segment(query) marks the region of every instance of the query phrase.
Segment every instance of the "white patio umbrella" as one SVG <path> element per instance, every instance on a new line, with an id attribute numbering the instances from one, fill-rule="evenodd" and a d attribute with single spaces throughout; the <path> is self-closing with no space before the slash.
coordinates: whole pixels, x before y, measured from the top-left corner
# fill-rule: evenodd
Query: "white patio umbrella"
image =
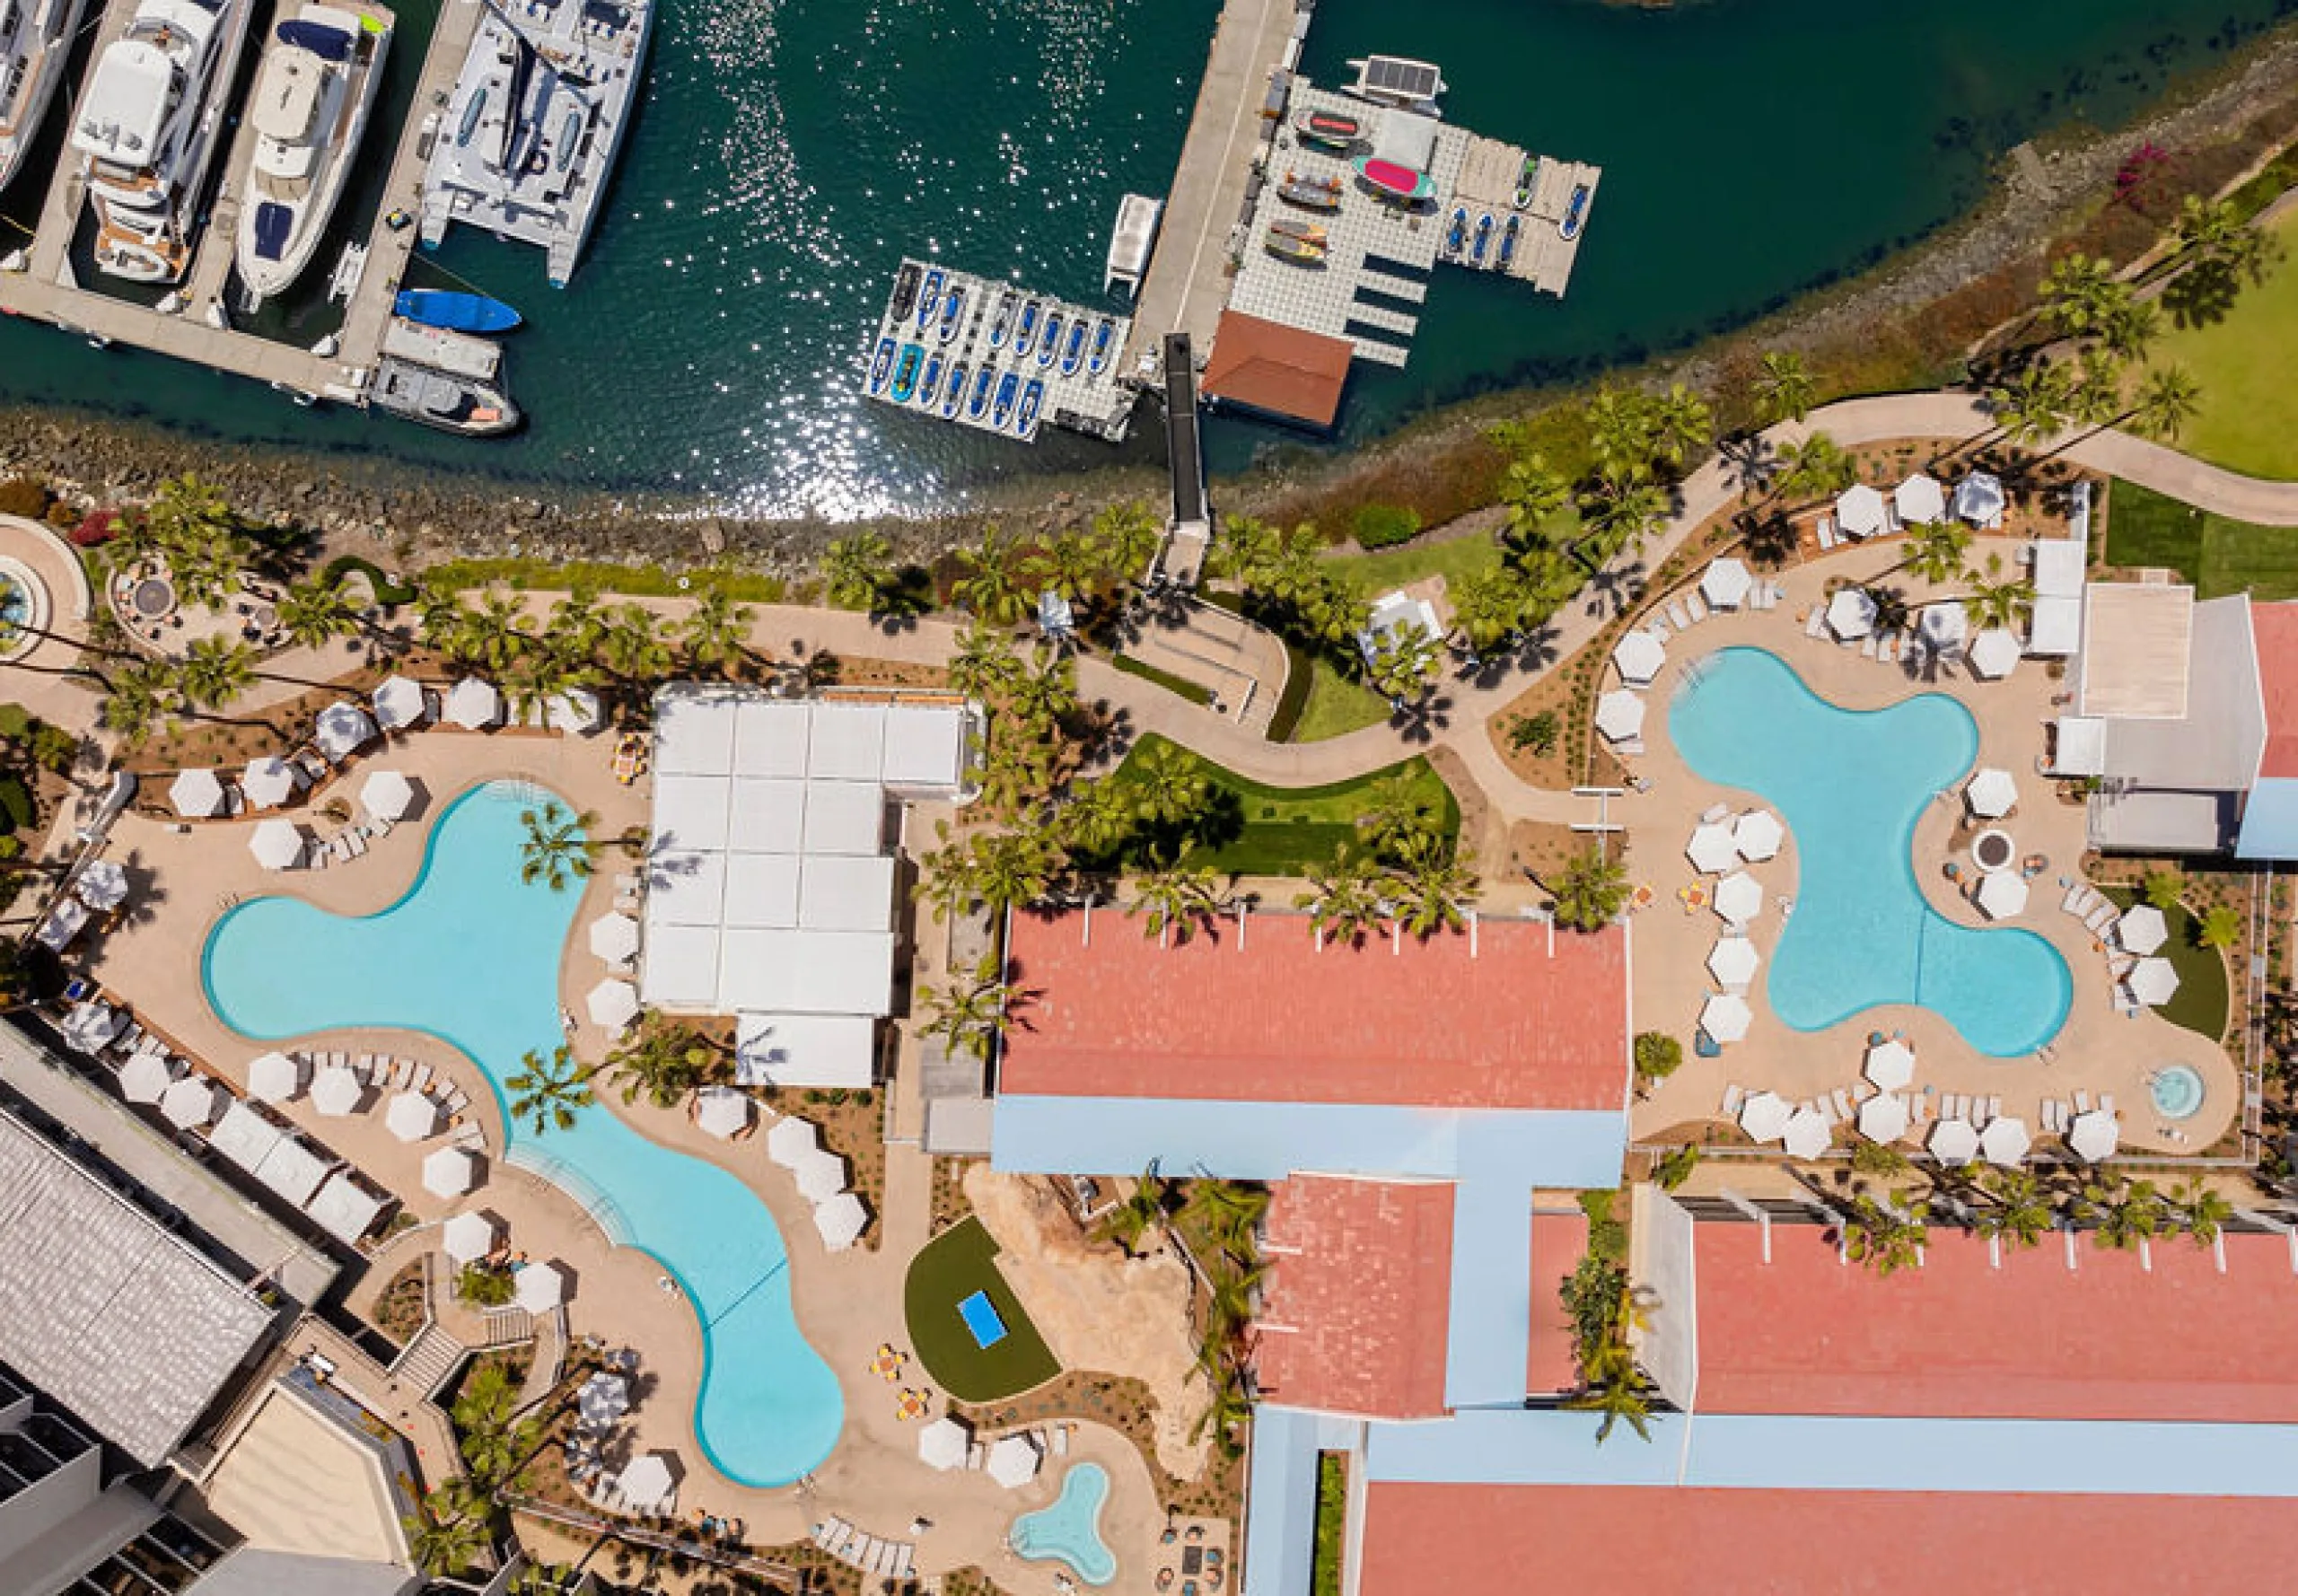
<path id="1" fill-rule="evenodd" d="M 1812 1108 L 1802 1107 L 1794 1110 L 1782 1132 L 1783 1147 L 1791 1156 L 1808 1160 L 1819 1157 L 1831 1143 L 1831 1134 L 1826 1120 Z"/>
<path id="2" fill-rule="evenodd" d="M 275 809 L 288 802 L 297 791 L 294 769 L 283 757 L 268 754 L 252 761 L 245 768 L 239 781 L 249 807 L 259 810 Z"/>
<path id="3" fill-rule="evenodd" d="M 1734 1042 L 1743 1039 L 1751 1022 L 1752 1012 L 1744 998 L 1733 994 L 1710 995 L 1703 1005 L 1699 1022 L 1711 1039 L 1719 1044 Z"/>
<path id="4" fill-rule="evenodd" d="M 1946 519 L 1945 495 L 1941 484 L 1928 474 L 1917 472 L 1899 484 L 1893 493 L 1893 502 L 1902 523 L 1928 524 Z"/>
<path id="5" fill-rule="evenodd" d="M 394 1137 L 404 1143 L 420 1142 L 436 1133 L 440 1125 L 440 1106 L 435 1100 L 417 1092 L 399 1092 L 391 1100 L 385 1112 L 385 1124 Z"/>
<path id="6" fill-rule="evenodd" d="M 660 1452 L 650 1452 L 634 1459 L 621 1472 L 617 1483 L 626 1508 L 633 1512 L 659 1514 L 668 1511 L 674 1504 L 676 1486 L 668 1459 Z"/>
<path id="7" fill-rule="evenodd" d="M 1979 1148 L 1979 1134 L 1967 1120 L 1960 1118 L 1941 1119 L 1934 1125 L 1927 1143 L 1929 1152 L 1943 1163 L 1958 1164 L 1969 1162 L 1977 1155 Z"/>
<path id="8" fill-rule="evenodd" d="M 395 822 L 404 818 L 412 805 L 415 794 L 413 785 L 407 776 L 396 769 L 380 768 L 371 772 L 362 785 L 360 803 L 371 816 Z"/>
<path id="9" fill-rule="evenodd" d="M 305 847 L 304 835 L 295 824 L 282 818 L 263 820 L 255 828 L 249 839 L 250 851 L 263 868 L 272 871 L 281 871 L 294 867 L 302 862 Z"/>
<path id="10" fill-rule="evenodd" d="M 178 814 L 189 818 L 206 818 L 215 816 L 224 805 L 224 789 L 216 771 L 206 767 L 180 771 L 169 788 L 171 802 Z"/>
<path id="11" fill-rule="evenodd" d="M 630 1405 L 627 1381 L 620 1375 L 602 1371 L 592 1374 L 576 1391 L 579 1422 L 589 1427 L 602 1428 L 614 1423 L 627 1414 Z"/>
<path id="12" fill-rule="evenodd" d="M 394 675 L 380 684 L 372 696 L 375 721 L 384 731 L 394 731 L 419 723 L 425 717 L 425 708 L 424 690 L 419 683 L 405 676 Z"/>
<path id="13" fill-rule="evenodd" d="M 826 1149 L 818 1148 L 806 1155 L 793 1171 L 800 1193 L 811 1201 L 820 1202 L 832 1198 L 846 1188 L 848 1173 L 845 1158 Z"/>
<path id="14" fill-rule="evenodd" d="M 125 1027 L 125 1018 L 107 1004 L 92 1000 L 76 1005 L 66 1014 L 59 1028 L 63 1039 L 76 1051 L 93 1054 L 112 1042 Z"/>
<path id="15" fill-rule="evenodd" d="M 2004 871 L 1987 874 L 1981 878 L 1976 894 L 1976 902 L 1982 913 L 1991 919 L 2001 920 L 2014 917 L 2023 912 L 2029 901 L 2030 890 L 2026 881 L 2015 873 Z"/>
<path id="16" fill-rule="evenodd" d="M 598 727 L 603 713 L 602 703 L 597 694 L 585 688 L 575 687 L 551 696 L 545 704 L 546 722 L 551 729 L 568 734 L 586 734 Z"/>
<path id="17" fill-rule="evenodd" d="M 496 724 L 501 719 L 502 705 L 500 692 L 491 684 L 478 678 L 466 678 L 455 682 L 445 695 L 443 704 L 443 715 L 447 722 L 467 730 L 485 730 Z"/>
<path id="18" fill-rule="evenodd" d="M 2136 955 L 2153 954 L 2168 939 L 2167 921 L 2162 911 L 2149 904 L 2140 904 L 2122 915 L 2116 929 L 2116 941 L 2122 949 Z"/>
<path id="19" fill-rule="evenodd" d="M 366 1086 L 350 1068 L 341 1065 L 329 1065 L 317 1072 L 310 1093 L 312 1107 L 321 1116 L 337 1118 L 346 1117 L 357 1112 L 366 1092 Z"/>
<path id="20" fill-rule="evenodd" d="M 1744 926 L 1754 919 L 1761 911 L 1763 896 L 1760 883 L 1744 870 L 1722 878 L 1715 890 L 1713 906 L 1719 916 L 1734 925 Z"/>
<path id="21" fill-rule="evenodd" d="M 2002 1167 L 2015 1167 L 2024 1162 L 2031 1149 L 2032 1138 L 2025 1121 L 2018 1117 L 2002 1117 L 1991 1119 L 1979 1134 L 1979 1154 L 1987 1162 Z"/>
<path id="22" fill-rule="evenodd" d="M 594 956 L 610 963 L 618 963 L 633 957 L 639 951 L 640 927 L 635 918 L 618 912 L 611 912 L 593 921 L 589 928 L 588 940 L 590 950 Z"/>
<path id="23" fill-rule="evenodd" d="M 201 1075 L 187 1075 L 170 1085 L 160 1100 L 159 1107 L 163 1117 L 180 1128 L 189 1129 L 210 1124 L 218 1110 L 218 1089 L 212 1080 Z"/>
<path id="24" fill-rule="evenodd" d="M 1996 767 L 1985 767 L 1975 772 L 1964 789 L 1966 805 L 1975 817 L 1982 819 L 1997 819 L 2008 813 L 2017 804 L 2018 795 L 2015 779 L 2009 770 Z"/>
<path id="25" fill-rule="evenodd" d="M 1017 1488 L 1036 1478 L 1042 1458 L 1034 1442 L 1025 1434 L 1004 1435 L 990 1446 L 985 1466 L 986 1471 L 995 1482 L 1008 1488 Z"/>
<path id="26" fill-rule="evenodd" d="M 82 902 L 95 911 L 105 912 L 118 908 L 125 901 L 129 890 L 129 881 L 126 869 L 118 860 L 97 858 L 82 868 L 74 882 L 74 891 Z"/>
<path id="27" fill-rule="evenodd" d="M 431 1152 L 423 1161 L 421 1179 L 425 1190 L 435 1196 L 449 1198 L 464 1195 L 474 1189 L 478 1179 L 478 1161 L 477 1155 L 465 1146 L 446 1146 Z"/>
<path id="28" fill-rule="evenodd" d="M 1687 846 L 1686 854 L 1696 869 L 1704 873 L 1719 873 L 1735 867 L 1740 858 L 1732 828 L 1722 822 L 1710 822 L 1697 826 Z"/>
<path id="29" fill-rule="evenodd" d="M 945 1416 L 928 1424 L 918 1434 L 917 1449 L 919 1460 L 936 1471 L 945 1471 L 962 1467 L 970 1452 L 972 1436 L 970 1429 L 956 1418 Z"/>
<path id="30" fill-rule="evenodd" d="M 2095 1109 L 2074 1116 L 2064 1138 L 2068 1148 L 2086 1162 L 2098 1163 L 2111 1156 L 2118 1147 L 2119 1138 L 2118 1119 L 2107 1110 Z"/>
<path id="31" fill-rule="evenodd" d="M 119 1080 L 122 1095 L 130 1103 L 158 1104 L 177 1078 L 178 1069 L 174 1060 L 163 1053 L 145 1051 L 136 1054 L 121 1068 Z"/>
<path id="32" fill-rule="evenodd" d="M 1837 519 L 1842 533 L 1853 539 L 1862 539 L 1881 533 L 1887 523 L 1886 501 L 1878 488 L 1860 482 L 1839 495 L 1836 502 Z"/>
<path id="33" fill-rule="evenodd" d="M 469 1210 L 452 1215 L 442 1225 L 441 1246 L 451 1260 L 460 1264 L 469 1263 L 486 1257 L 499 1244 L 501 1233 L 500 1223 L 493 1215 L 479 1210 Z"/>
<path id="34" fill-rule="evenodd" d="M 1870 1046 L 1865 1054 L 1863 1065 L 1864 1076 L 1881 1092 L 1891 1092 L 1904 1089 L 1911 1083 L 1915 1064 L 1914 1052 L 1902 1041 L 1894 1039 Z"/>
<path id="35" fill-rule="evenodd" d="M 636 989 L 629 981 L 608 978 L 592 987 L 586 995 L 585 1007 L 592 1022 L 606 1030 L 618 1030 L 627 1026 L 638 1014 L 640 1004 Z"/>
<path id="36" fill-rule="evenodd" d="M 1737 609 L 1746 598 L 1752 583 L 1752 577 L 1746 565 L 1737 557 L 1724 557 L 1713 561 L 1701 578 L 1700 590 L 1702 595 L 1712 607 L 1727 609 Z"/>
<path id="37" fill-rule="evenodd" d="M 817 1128 L 813 1122 L 791 1115 L 779 1119 L 766 1134 L 766 1148 L 770 1162 L 794 1171 L 807 1155 L 817 1150 L 820 1144 Z"/>
<path id="38" fill-rule="evenodd" d="M 1864 590 L 1857 587 L 1845 587 L 1838 591 L 1829 601 L 1827 612 L 1827 625 L 1835 636 L 1843 641 L 1855 641 L 1871 635 L 1878 611 L 1875 599 Z"/>
<path id="39" fill-rule="evenodd" d="M 2003 486 L 1998 478 L 1988 472 L 1972 472 L 1957 484 L 1953 502 L 1954 513 L 1971 525 L 1990 528 L 2000 524 L 2006 501 Z"/>
<path id="40" fill-rule="evenodd" d="M 1768 810 L 1754 810 L 1741 815 L 1732 823 L 1732 838 L 1737 851 L 1742 858 L 1751 863 L 1764 862 L 1776 857 L 1785 840 L 1784 824 Z"/>
<path id="41" fill-rule="evenodd" d="M 751 1101 L 747 1095 L 731 1087 L 715 1086 L 705 1088 L 697 1094 L 697 1123 L 705 1133 L 722 1139 L 732 1137 L 750 1123 Z"/>
<path id="42" fill-rule="evenodd" d="M 1739 1126 L 1750 1138 L 1759 1143 L 1779 1140 L 1794 1113 L 1793 1106 L 1775 1093 L 1767 1091 L 1754 1093 L 1743 1101 L 1739 1116 Z"/>
<path id="43" fill-rule="evenodd" d="M 1967 650 L 1967 657 L 1977 675 L 1988 680 L 2000 680 L 2012 675 L 2022 655 L 2022 646 L 2013 633 L 2001 627 L 1989 627 L 1978 633 L 1971 641 Z"/>
<path id="44" fill-rule="evenodd" d="M 2133 997 L 2142 1004 L 2151 1006 L 2159 1006 L 2168 1002 L 2180 987 L 2180 978 L 2170 960 L 2158 955 L 2142 958 L 2124 979 Z"/>
<path id="45" fill-rule="evenodd" d="M 1927 604 L 1919 611 L 1916 625 L 1916 636 L 1923 645 L 1934 653 L 1950 656 L 1960 651 L 1969 635 L 1969 620 L 1960 602 Z"/>
<path id="46" fill-rule="evenodd" d="M 1659 637 L 1647 629 L 1639 627 L 1627 632 L 1613 650 L 1612 659 L 1623 680 L 1633 686 L 1648 686 L 1666 662 L 1665 645 Z"/>
<path id="47" fill-rule="evenodd" d="M 339 700 L 324 708 L 317 717 L 312 743 L 330 763 L 338 763 L 377 736 L 376 726 L 366 712 L 349 700 Z"/>
<path id="48" fill-rule="evenodd" d="M 259 1101 L 276 1103 L 291 1101 L 302 1089 L 303 1072 L 301 1062 L 283 1052 L 269 1050 L 250 1061 L 248 1074 L 248 1095 Z"/>
<path id="49" fill-rule="evenodd" d="M 562 1267 L 556 1259 L 543 1262 L 531 1262 L 518 1270 L 515 1276 L 514 1303 L 521 1309 L 531 1313 L 539 1313 L 559 1305 L 566 1300 L 568 1281 Z"/>
<path id="50" fill-rule="evenodd" d="M 1725 937 L 1718 940 L 1707 959 L 1707 968 L 1717 982 L 1727 987 L 1744 988 L 1752 979 L 1761 959 L 1750 940 L 1745 937 Z"/>
<path id="51" fill-rule="evenodd" d="M 1906 1101 L 1895 1092 L 1883 1092 L 1860 1105 L 1856 1122 L 1861 1134 L 1875 1143 L 1887 1144 L 1899 1140 L 1909 1129 L 1910 1118 Z"/>
<path id="52" fill-rule="evenodd" d="M 1632 740 L 1641 735 L 1645 715 L 1645 701 L 1635 692 L 1621 688 L 1607 693 L 1599 700 L 1595 720 L 1596 728 L 1609 741 L 1618 742 Z"/>
<path id="53" fill-rule="evenodd" d="M 869 1215 L 857 1196 L 846 1191 L 815 1205 L 812 1211 L 813 1223 L 827 1250 L 837 1252 L 850 1249 L 867 1226 Z"/>

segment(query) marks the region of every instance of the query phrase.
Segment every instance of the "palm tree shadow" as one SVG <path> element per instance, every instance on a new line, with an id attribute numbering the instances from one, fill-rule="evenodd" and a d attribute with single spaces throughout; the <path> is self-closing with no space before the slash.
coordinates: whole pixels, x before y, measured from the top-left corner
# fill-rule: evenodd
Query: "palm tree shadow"
<path id="1" fill-rule="evenodd" d="M 1388 723 L 1406 742 L 1419 744 L 1432 743 L 1439 732 L 1450 725 L 1455 700 L 1441 692 L 1432 692 L 1414 702 L 1394 706 Z"/>
<path id="2" fill-rule="evenodd" d="M 1770 492 L 1782 466 L 1776 449 L 1766 435 L 1757 432 L 1724 440 L 1718 452 L 1732 486 L 1741 495 L 1759 495 Z"/>
<path id="3" fill-rule="evenodd" d="M 1583 612 L 1592 618 L 1611 619 L 1624 613 L 1642 597 L 1648 571 L 1645 561 L 1638 557 L 1609 564 L 1592 574 L 1587 585 L 1588 599 Z"/>

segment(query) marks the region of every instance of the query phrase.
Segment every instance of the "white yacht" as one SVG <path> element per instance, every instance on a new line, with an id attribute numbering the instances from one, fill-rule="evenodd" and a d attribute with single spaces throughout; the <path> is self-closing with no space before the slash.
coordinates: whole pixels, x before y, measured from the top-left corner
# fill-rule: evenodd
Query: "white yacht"
<path id="1" fill-rule="evenodd" d="M 86 0 L 0 0 L 0 189 L 4 189 L 16 173 L 62 79 Z"/>
<path id="2" fill-rule="evenodd" d="M 257 300 L 285 292 L 308 266 L 346 182 L 380 84 L 395 19 L 390 12 L 369 0 L 338 0 L 331 4 L 307 3 L 277 24 L 265 50 L 248 114 L 257 133 L 248 174 L 241 184 L 236 260 L 241 277 Z"/>
<path id="3" fill-rule="evenodd" d="M 96 265 L 107 275 L 144 283 L 174 283 L 188 270 L 198 230 L 202 189 L 222 136 L 232 77 L 249 24 L 250 0 L 140 0 L 124 33 L 102 51 L 75 110 L 71 145 L 83 159 L 87 193 L 97 215 Z"/>

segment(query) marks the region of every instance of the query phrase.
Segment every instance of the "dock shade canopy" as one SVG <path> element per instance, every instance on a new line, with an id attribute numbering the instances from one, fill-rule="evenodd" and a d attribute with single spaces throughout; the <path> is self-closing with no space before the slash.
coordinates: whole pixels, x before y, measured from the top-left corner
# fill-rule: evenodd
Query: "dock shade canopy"
<path id="1" fill-rule="evenodd" d="M 281 22 L 276 27 L 276 35 L 281 42 L 303 49 L 330 62 L 341 62 L 348 59 L 354 44 L 353 37 L 342 29 L 298 18 Z"/>

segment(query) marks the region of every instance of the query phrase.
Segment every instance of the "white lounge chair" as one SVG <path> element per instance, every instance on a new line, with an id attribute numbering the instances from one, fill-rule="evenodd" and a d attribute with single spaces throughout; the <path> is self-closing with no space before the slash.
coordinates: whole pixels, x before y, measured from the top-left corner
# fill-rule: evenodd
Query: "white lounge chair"
<path id="1" fill-rule="evenodd" d="M 1720 1106 L 1720 1118 L 1735 1120 L 1746 1099 L 1747 1093 L 1744 1086 L 1735 1083 L 1726 1085 Z"/>
<path id="2" fill-rule="evenodd" d="M 1697 625 L 1709 618 L 1710 611 L 1701 593 L 1696 589 L 1685 597 L 1685 607 L 1692 623 Z"/>
<path id="3" fill-rule="evenodd" d="M 1682 601 L 1679 600 L 1671 600 L 1666 607 L 1666 613 L 1672 626 L 1679 631 L 1688 630 L 1691 624 Z"/>

